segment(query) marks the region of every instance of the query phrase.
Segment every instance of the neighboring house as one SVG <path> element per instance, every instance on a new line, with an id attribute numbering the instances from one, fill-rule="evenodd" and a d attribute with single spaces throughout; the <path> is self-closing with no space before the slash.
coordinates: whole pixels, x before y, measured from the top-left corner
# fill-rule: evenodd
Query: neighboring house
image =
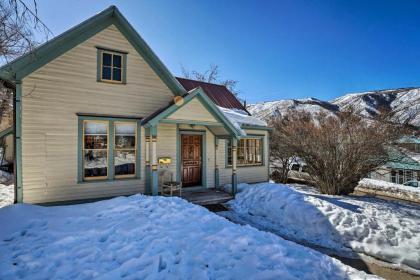
<path id="1" fill-rule="evenodd" d="M 18 59 L 0 68 L 0 77 L 16 86 L 15 126 L 16 156 L 15 164 L 17 202 L 39 203 L 108 197 L 141 193 L 159 194 L 159 173 L 168 168 L 174 175 L 173 180 L 181 180 L 185 188 L 191 187 L 214 188 L 228 183 L 268 181 L 268 129 L 265 122 L 252 117 L 234 95 L 223 86 L 173 77 L 156 55 L 115 7 L 107 9 L 41 46 L 33 52 Z"/>
<path id="2" fill-rule="evenodd" d="M 10 127 L 0 131 L 0 143 L 3 145 L 0 145 L 4 148 L 4 152 L 2 149 L 0 152 L 0 166 L 2 165 L 6 165 L 10 163 L 13 163 L 14 157 L 14 147 L 13 142 L 14 144 L 13 131 L 13 127 Z"/>
<path id="3" fill-rule="evenodd" d="M 396 146 L 389 151 L 389 161 L 375 171 L 370 174 L 369 178 L 381 180 L 399 184 L 403 184 L 414 179 L 420 181 L 420 138 L 414 137 L 404 137 L 399 140 Z"/>

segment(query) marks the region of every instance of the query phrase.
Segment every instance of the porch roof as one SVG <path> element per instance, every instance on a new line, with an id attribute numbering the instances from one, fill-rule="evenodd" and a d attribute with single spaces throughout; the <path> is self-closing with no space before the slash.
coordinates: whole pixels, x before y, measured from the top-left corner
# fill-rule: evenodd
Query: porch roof
<path id="1" fill-rule="evenodd" d="M 201 87 L 199 87 L 190 91 L 180 98 L 176 98 L 167 105 L 159 109 L 144 119 L 141 124 L 147 127 L 154 126 L 160 123 L 179 123 L 201 125 L 208 127 L 215 135 L 222 136 L 229 136 L 237 138 L 243 136 L 243 132 L 240 127 L 236 127 L 210 99 L 205 93 Z M 184 119 L 170 118 L 173 116 L 183 108 L 195 100 L 198 100 L 206 112 L 213 117 L 211 121 L 199 119 L 192 114 L 190 118 Z"/>

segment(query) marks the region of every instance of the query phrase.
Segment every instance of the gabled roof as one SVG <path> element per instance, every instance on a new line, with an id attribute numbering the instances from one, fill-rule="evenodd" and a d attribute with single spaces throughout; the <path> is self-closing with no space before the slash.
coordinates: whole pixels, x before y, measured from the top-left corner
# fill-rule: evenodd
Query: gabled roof
<path id="1" fill-rule="evenodd" d="M 221 123 L 222 123 L 227 130 L 230 134 L 236 137 L 240 137 L 241 133 L 226 117 L 209 98 L 205 93 L 202 88 L 198 87 L 188 92 L 189 93 L 183 96 L 183 101 L 182 105 L 177 105 L 174 101 L 170 102 L 167 106 L 162 107 L 155 112 L 148 116 L 142 121 L 142 125 L 149 126 L 157 125 L 160 121 L 169 116 L 184 106 L 189 102 L 195 98 L 198 98 L 209 112 Z"/>
<path id="2" fill-rule="evenodd" d="M 420 163 L 415 160 L 409 156 L 400 149 L 394 147 L 388 149 L 388 154 L 389 160 L 385 165 L 390 168 L 397 169 L 405 169 L 416 170 L 420 170 Z"/>
<path id="3" fill-rule="evenodd" d="M 226 88 L 226 86 L 217 84 L 210 83 L 194 80 L 184 78 L 176 77 L 176 78 L 184 88 L 188 91 L 198 87 L 202 88 L 207 96 L 218 106 L 223 107 L 229 109 L 238 109 L 244 111 L 250 115 L 246 108 L 244 106 L 236 97 L 233 93 Z"/>
<path id="4" fill-rule="evenodd" d="M 185 90 L 177 80 L 173 76 L 152 50 L 120 12 L 114 5 L 110 7 L 67 31 L 40 46 L 33 51 L 16 59 L 0 68 L 0 77 L 5 80 L 12 81 L 20 80 L 34 71 L 101 31 L 111 25 L 115 25 L 149 65 L 175 95 L 180 95 L 185 94 Z"/>

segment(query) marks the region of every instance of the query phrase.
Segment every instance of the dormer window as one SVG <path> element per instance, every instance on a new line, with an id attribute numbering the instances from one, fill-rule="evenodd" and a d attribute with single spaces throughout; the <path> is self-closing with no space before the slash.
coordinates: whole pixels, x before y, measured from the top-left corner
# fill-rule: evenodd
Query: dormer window
<path id="1" fill-rule="evenodd" d="M 102 49 L 98 49 L 98 81 L 116 83 L 125 83 L 126 59 L 126 53 L 121 52 Z"/>

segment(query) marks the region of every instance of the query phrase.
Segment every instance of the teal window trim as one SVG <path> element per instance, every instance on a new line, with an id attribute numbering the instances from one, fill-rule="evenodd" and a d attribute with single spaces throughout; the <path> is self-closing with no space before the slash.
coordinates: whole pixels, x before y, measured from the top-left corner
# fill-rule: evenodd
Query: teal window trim
<path id="1" fill-rule="evenodd" d="M 262 155 L 262 163 L 260 164 L 256 164 L 242 165 L 238 163 L 237 164 L 237 168 L 245 168 L 258 167 L 262 167 L 266 166 L 266 161 L 265 152 L 267 149 L 266 145 L 267 141 L 265 135 L 257 134 L 249 134 L 246 136 L 241 137 L 238 140 L 238 146 L 239 144 L 240 139 L 244 139 L 250 138 L 254 139 L 257 138 L 261 139 Z M 225 168 L 230 168 L 233 166 L 230 164 L 228 164 L 228 144 L 230 139 L 225 139 Z"/>
<path id="2" fill-rule="evenodd" d="M 177 164 L 176 162 L 177 168 L 177 175 L 176 177 L 178 181 L 181 181 L 181 171 L 182 173 L 181 166 L 181 135 L 185 134 L 186 135 L 201 135 L 202 137 L 201 153 L 202 161 L 202 181 L 201 183 L 202 187 L 208 188 L 207 187 L 207 158 L 206 131 L 204 130 L 196 130 L 180 129 L 178 125 L 177 130 L 177 145 L 176 152 Z"/>
<path id="3" fill-rule="evenodd" d="M 126 84 L 127 82 L 127 52 L 105 48 L 100 47 L 96 47 L 97 49 L 97 82 L 109 83 L 114 84 Z M 122 59 L 121 64 L 122 62 L 121 73 L 121 81 L 115 80 L 103 80 L 101 75 L 102 73 L 102 55 L 103 53 L 107 53 L 120 55 Z"/>
<path id="4" fill-rule="evenodd" d="M 125 119 L 127 118 L 100 117 L 78 116 L 78 150 L 77 154 L 78 158 L 78 183 L 102 182 L 107 181 L 115 181 L 132 180 L 136 180 L 141 179 L 141 120 L 134 120 L 131 118 Z M 108 148 L 109 146 L 108 155 L 108 172 L 107 179 L 98 179 L 84 180 L 83 159 L 83 137 L 83 121 L 94 121 L 96 120 L 103 121 L 108 121 Z M 136 123 L 137 130 L 136 149 L 136 173 L 134 177 L 130 178 L 115 178 L 114 173 L 114 144 L 115 140 L 114 133 L 114 126 L 115 122 Z"/>

